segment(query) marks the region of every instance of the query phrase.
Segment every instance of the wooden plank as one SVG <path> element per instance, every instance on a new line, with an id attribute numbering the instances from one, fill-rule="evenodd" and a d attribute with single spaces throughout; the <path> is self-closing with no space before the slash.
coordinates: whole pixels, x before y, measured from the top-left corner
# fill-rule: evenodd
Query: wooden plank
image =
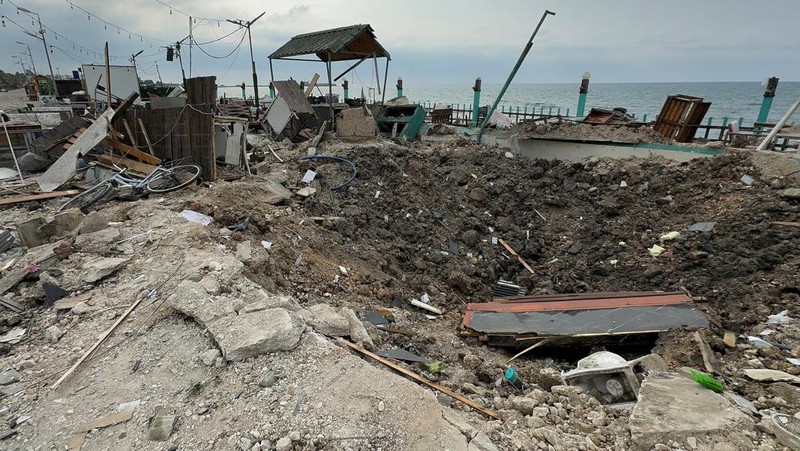
<path id="1" fill-rule="evenodd" d="M 80 451 L 85 443 L 86 439 L 86 432 L 81 432 L 72 435 L 69 440 L 67 444 L 67 451 Z"/>
<path id="2" fill-rule="evenodd" d="M 73 196 L 81 192 L 77 190 L 67 190 L 65 191 L 56 191 L 31 195 L 26 195 L 0 199 L 0 206 L 7 205 L 13 205 L 15 204 L 33 201 L 42 200 L 66 196 Z"/>
<path id="3" fill-rule="evenodd" d="M 134 409 L 125 409 L 123 411 L 108 415 L 104 417 L 84 423 L 78 426 L 77 433 L 86 432 L 96 429 L 102 428 L 128 421 L 132 418 Z"/>
<path id="4" fill-rule="evenodd" d="M 133 147 L 127 145 L 116 140 L 106 138 L 101 142 L 118 150 L 122 153 L 122 156 L 135 158 L 140 161 L 149 164 L 158 165 L 161 163 L 161 159 L 152 155 L 143 152 Z"/>
<path id="5" fill-rule="evenodd" d="M 499 239 L 499 243 L 510 253 L 524 266 L 526 270 L 535 275 L 535 273 L 531 267 L 503 240 Z"/>
<path id="6" fill-rule="evenodd" d="M 92 292 L 88 292 L 76 296 L 65 298 L 55 301 L 53 308 L 55 310 L 70 310 L 75 307 L 79 303 L 88 301 L 92 296 Z"/>
<path id="7" fill-rule="evenodd" d="M 156 167 L 156 166 L 140 162 L 130 159 L 122 157 L 117 157 L 107 154 L 97 155 L 98 162 L 108 165 L 123 167 L 125 167 L 140 174 L 149 175 Z"/>
<path id="8" fill-rule="evenodd" d="M 447 395 L 475 409 L 491 418 L 500 419 L 499 414 L 493 410 L 483 406 L 475 402 L 452 390 L 429 381 L 421 376 L 411 371 L 400 365 L 379 356 L 353 343 L 341 338 L 335 338 L 338 342 L 355 351 L 387 366 L 415 381 Z"/>
<path id="9" fill-rule="evenodd" d="M 137 118 L 138 124 L 146 144 L 149 152 L 151 155 L 155 156 L 152 145 L 150 139 L 143 122 L 141 118 Z"/>
<path id="10" fill-rule="evenodd" d="M 134 132 L 131 128 L 127 120 L 128 119 L 123 118 L 122 121 L 124 127 L 133 147 L 138 147 L 136 136 Z"/>
<path id="11" fill-rule="evenodd" d="M 315 73 L 310 82 L 304 93 L 304 95 L 306 98 L 310 96 L 316 86 L 320 76 L 319 74 Z"/>
<path id="12" fill-rule="evenodd" d="M 77 369 L 79 365 L 89 357 L 94 351 L 98 347 L 104 342 L 107 338 L 130 314 L 143 300 L 147 298 L 145 295 L 134 302 L 129 308 L 95 343 L 92 347 L 55 382 L 51 388 L 54 389 L 58 387 L 63 381 Z M 90 430 L 100 426 L 93 426 L 86 430 Z M 132 416 L 132 411 L 129 412 Z"/>
<path id="13" fill-rule="evenodd" d="M 721 369 L 717 360 L 708 344 L 698 330 L 694 332 L 694 337 L 698 344 L 700 349 L 705 369 L 708 373 L 713 374 L 722 375 Z"/>

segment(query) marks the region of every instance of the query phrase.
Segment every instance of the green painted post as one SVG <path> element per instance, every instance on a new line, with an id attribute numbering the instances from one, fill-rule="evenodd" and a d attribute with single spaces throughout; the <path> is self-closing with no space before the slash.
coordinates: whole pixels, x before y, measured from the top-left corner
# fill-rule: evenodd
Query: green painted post
<path id="1" fill-rule="evenodd" d="M 472 88 L 472 121 L 471 123 L 473 127 L 478 127 L 478 111 L 480 110 L 481 100 L 481 77 L 475 78 L 475 84 Z"/>
<path id="2" fill-rule="evenodd" d="M 722 126 L 724 129 L 727 126 L 729 118 L 726 116 L 727 117 L 723 117 Z"/>
<path id="3" fill-rule="evenodd" d="M 743 124 L 743 117 L 740 117 L 738 120 L 738 126 L 741 128 Z"/>
<path id="4" fill-rule="evenodd" d="M 269 87 L 270 98 L 273 99 L 275 99 L 275 88 L 272 82 L 270 82 Z"/>
<path id="5" fill-rule="evenodd" d="M 566 117 L 570 117 L 570 110 L 571 109 L 567 108 L 566 113 Z"/>
<path id="6" fill-rule="evenodd" d="M 344 79 L 343 84 L 343 93 L 344 99 L 346 102 L 349 98 L 349 83 L 347 79 Z"/>
<path id="7" fill-rule="evenodd" d="M 486 117 L 481 125 L 477 138 L 477 142 L 481 144 L 481 138 L 485 128 L 488 124 L 489 119 L 497 107 L 513 79 L 533 45 L 533 41 L 541 26 L 545 19 L 549 15 L 555 15 L 553 11 L 546 10 L 542 16 L 534 31 L 506 81 L 497 96 L 492 106 L 488 111 Z"/>
<path id="8" fill-rule="evenodd" d="M 588 92 L 589 86 L 589 82 L 591 74 L 589 72 L 585 72 L 582 76 L 581 84 L 579 90 L 579 98 L 577 110 L 576 115 L 583 118 L 585 109 L 586 99 Z"/>
<path id="9" fill-rule="evenodd" d="M 402 97 L 403 95 L 403 81 L 401 77 L 398 77 L 396 86 L 397 90 L 397 97 Z"/>
<path id="10" fill-rule="evenodd" d="M 776 90 L 779 79 L 778 77 L 769 77 L 766 88 L 764 93 L 761 107 L 757 118 L 757 122 L 762 123 L 767 122 L 770 110 Z"/>
<path id="11" fill-rule="evenodd" d="M 561 116 L 561 107 L 558 107 L 557 111 L 557 115 L 560 116 Z"/>
<path id="12" fill-rule="evenodd" d="M 549 108 L 548 113 L 549 116 L 552 115 L 552 108 L 553 110 L 552 104 Z"/>
<path id="13" fill-rule="evenodd" d="M 646 114 L 644 114 L 643 117 L 643 122 L 647 123 L 647 119 L 648 115 Z"/>

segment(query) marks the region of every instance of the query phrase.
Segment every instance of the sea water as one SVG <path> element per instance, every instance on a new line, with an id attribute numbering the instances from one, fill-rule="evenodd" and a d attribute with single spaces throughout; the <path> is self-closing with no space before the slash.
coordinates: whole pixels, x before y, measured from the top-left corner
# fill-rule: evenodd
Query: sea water
<path id="1" fill-rule="evenodd" d="M 761 82 L 662 82 L 658 83 L 590 83 L 585 113 L 592 108 L 624 108 L 641 120 L 646 113 L 648 120 L 655 120 L 668 95 L 681 94 L 700 97 L 712 103 L 704 121 L 711 117 L 715 125 L 719 125 L 726 116 L 730 122 L 743 118 L 743 124 L 750 125 L 756 120 L 763 98 L 764 87 Z M 548 84 L 515 83 L 509 87 L 499 107 L 530 112 L 535 108 L 537 112 L 544 106 L 546 114 L 552 106 L 553 115 L 561 108 L 561 115 L 575 115 L 578 99 L 578 83 Z M 472 109 L 473 97 L 472 84 L 415 84 L 405 80 L 403 94 L 413 103 L 443 103 Z M 776 122 L 800 96 L 800 82 L 781 81 L 777 88 L 768 121 Z M 483 83 L 480 101 L 481 106 L 492 104 L 501 88 L 501 84 Z M 376 87 L 364 87 L 351 83 L 350 98 L 361 97 L 363 90 L 365 98 L 380 100 L 384 93 L 378 95 Z M 241 88 L 219 88 L 219 93 L 231 97 L 241 96 Z M 389 80 L 385 98 L 389 99 L 397 95 L 393 80 Z M 333 92 L 343 98 L 342 86 L 334 86 Z M 268 95 L 269 89 L 259 87 L 259 94 L 263 97 Z M 800 110 L 790 122 L 800 123 Z M 252 97 L 252 87 L 248 86 L 247 95 Z M 313 95 L 320 95 L 320 91 L 315 90 Z M 321 88 L 326 94 L 328 88 Z"/>

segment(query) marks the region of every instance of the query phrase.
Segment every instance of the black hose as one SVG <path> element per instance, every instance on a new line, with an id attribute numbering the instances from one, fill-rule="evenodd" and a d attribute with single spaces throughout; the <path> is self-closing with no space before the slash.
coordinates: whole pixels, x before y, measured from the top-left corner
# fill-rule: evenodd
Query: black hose
<path id="1" fill-rule="evenodd" d="M 335 187 L 329 188 L 333 191 L 338 190 L 347 186 L 354 180 L 357 174 L 357 170 L 356 166 L 352 161 L 345 159 L 341 157 L 333 156 L 318 155 L 314 156 L 309 156 L 301 157 L 300 160 L 331 160 L 339 162 L 344 164 L 350 167 L 352 171 L 350 178 L 342 184 Z"/>

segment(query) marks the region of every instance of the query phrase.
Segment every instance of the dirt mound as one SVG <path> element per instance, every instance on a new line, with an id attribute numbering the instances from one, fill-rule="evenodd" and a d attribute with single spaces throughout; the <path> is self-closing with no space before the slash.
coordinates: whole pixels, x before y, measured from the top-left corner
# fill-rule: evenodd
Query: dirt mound
<path id="1" fill-rule="evenodd" d="M 514 128 L 512 133 L 518 133 L 520 138 L 538 138 L 568 140 L 595 141 L 631 143 L 659 143 L 666 144 L 671 141 L 655 131 L 651 127 L 644 125 L 631 126 L 619 125 L 605 125 L 577 124 L 570 122 L 565 122 L 558 124 L 521 124 Z"/>

